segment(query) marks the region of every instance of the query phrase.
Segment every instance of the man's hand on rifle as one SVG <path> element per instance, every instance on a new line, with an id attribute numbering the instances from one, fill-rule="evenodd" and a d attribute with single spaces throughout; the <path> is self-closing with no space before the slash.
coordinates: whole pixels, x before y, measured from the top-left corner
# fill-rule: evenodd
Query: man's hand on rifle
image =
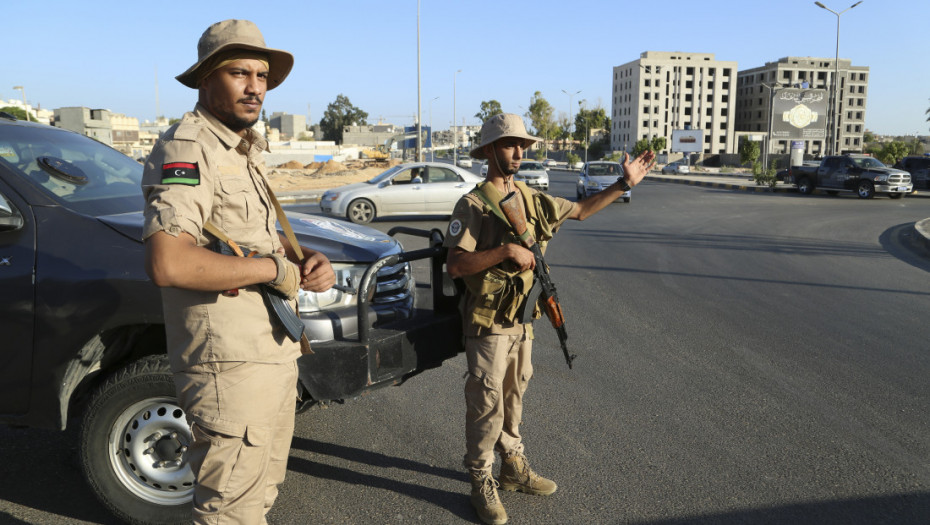
<path id="1" fill-rule="evenodd" d="M 532 251 L 516 243 L 509 243 L 504 245 L 505 250 L 507 251 L 506 256 L 510 261 L 512 261 L 519 271 L 530 270 L 534 269 L 536 263 L 534 255 Z"/>
<path id="2" fill-rule="evenodd" d="M 303 249 L 305 257 L 301 267 L 301 276 L 300 287 L 306 291 L 321 292 L 328 290 L 334 285 L 336 281 L 334 271 L 327 257 L 321 253 L 311 250 Z"/>

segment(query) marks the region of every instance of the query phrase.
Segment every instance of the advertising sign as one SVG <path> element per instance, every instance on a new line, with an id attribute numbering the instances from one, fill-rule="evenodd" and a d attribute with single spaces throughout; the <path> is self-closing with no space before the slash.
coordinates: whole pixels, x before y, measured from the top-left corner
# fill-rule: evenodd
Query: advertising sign
<path id="1" fill-rule="evenodd" d="M 773 108 L 772 119 L 772 138 L 777 139 L 825 139 L 827 122 L 828 98 L 826 90 L 818 89 L 783 88 L 776 90 L 772 103 Z"/>
<path id="2" fill-rule="evenodd" d="M 671 147 L 670 151 L 674 152 L 697 153 L 704 151 L 703 130 L 697 129 L 690 129 L 688 130 L 672 130 L 672 136 Z"/>

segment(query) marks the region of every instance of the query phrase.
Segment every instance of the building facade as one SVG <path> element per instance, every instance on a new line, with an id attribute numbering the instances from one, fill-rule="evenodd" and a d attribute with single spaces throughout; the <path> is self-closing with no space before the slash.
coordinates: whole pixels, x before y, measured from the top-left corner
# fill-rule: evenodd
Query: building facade
<path id="1" fill-rule="evenodd" d="M 670 147 L 672 130 L 697 129 L 703 130 L 704 154 L 735 153 L 737 146 L 735 140 L 735 117 L 732 110 L 736 101 L 736 85 L 737 61 L 716 61 L 714 54 L 646 51 L 636 60 L 613 68 L 613 80 L 610 143 L 613 150 L 631 151 L 638 140 L 665 136 Z"/>
<path id="2" fill-rule="evenodd" d="M 107 145 L 113 146 L 113 130 L 110 118 L 111 114 L 109 110 L 101 109 L 91 109 L 84 107 L 63 107 L 54 110 L 54 126 L 69 130 L 95 139 Z"/>
<path id="3" fill-rule="evenodd" d="M 832 115 L 827 115 L 827 140 L 806 140 L 804 146 L 805 154 L 819 156 L 835 152 L 838 154 L 860 152 L 864 149 L 865 116 L 868 88 L 869 68 L 864 66 L 852 66 L 849 59 L 840 59 L 838 63 L 832 58 L 786 57 L 759 67 L 738 72 L 737 91 L 736 125 L 739 132 L 759 132 L 766 134 L 770 128 L 771 94 L 768 87 L 776 89 L 784 87 L 823 89 L 832 94 L 834 73 L 838 70 L 837 89 L 840 94 L 837 115 L 836 133 L 833 134 Z M 788 153 L 791 140 L 771 140 L 770 153 L 779 154 Z M 828 143 L 834 135 L 836 139 L 832 151 Z M 833 107 L 833 96 L 829 106 Z"/>
<path id="4" fill-rule="evenodd" d="M 276 129 L 280 132 L 280 136 L 282 140 L 294 139 L 300 139 L 302 135 L 308 134 L 306 123 L 306 116 L 302 115 L 294 115 L 281 112 L 274 112 L 269 119 L 269 124 L 271 128 Z"/>

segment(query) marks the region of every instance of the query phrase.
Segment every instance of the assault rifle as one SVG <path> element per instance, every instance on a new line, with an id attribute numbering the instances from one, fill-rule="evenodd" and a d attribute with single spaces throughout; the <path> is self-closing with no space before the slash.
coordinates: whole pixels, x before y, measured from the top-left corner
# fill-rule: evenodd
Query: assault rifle
<path id="1" fill-rule="evenodd" d="M 517 237 L 522 245 L 533 253 L 535 259 L 534 276 L 541 287 L 542 303 L 543 309 L 557 333 L 568 367 L 572 369 L 572 361 L 577 357 L 573 354 L 569 354 L 566 343 L 567 339 L 564 318 L 557 294 L 556 288 L 549 275 L 549 271 L 540 248 L 532 234 L 527 228 L 523 207 L 516 196 L 518 192 L 512 192 L 499 202 L 500 209 L 511 225 Z M 532 308 L 531 304 L 526 308 Z M 529 297 L 534 297 L 531 293 Z"/>

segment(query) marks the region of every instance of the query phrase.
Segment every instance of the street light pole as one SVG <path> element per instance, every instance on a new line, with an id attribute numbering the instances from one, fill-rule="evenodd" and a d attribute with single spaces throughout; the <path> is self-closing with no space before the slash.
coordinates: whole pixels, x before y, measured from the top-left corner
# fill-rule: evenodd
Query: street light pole
<path id="1" fill-rule="evenodd" d="M 456 118 L 456 77 L 458 73 L 463 71 L 460 69 L 454 73 L 453 79 L 453 118 L 452 122 L 453 142 L 453 164 L 457 166 L 457 141 Z"/>
<path id="2" fill-rule="evenodd" d="M 833 107 L 832 115 L 830 153 L 835 156 L 838 143 L 838 127 L 839 117 L 838 106 L 839 100 L 838 95 L 838 64 L 839 48 L 840 26 L 840 18 L 843 13 L 861 4 L 863 0 L 861 0 L 842 11 L 837 12 L 827 7 L 819 1 L 814 2 L 817 6 L 830 12 L 836 15 L 837 19 L 836 44 L 835 69 L 833 80 L 833 95 L 831 99 Z"/>
<path id="3" fill-rule="evenodd" d="M 573 125 L 573 118 L 572 111 L 573 107 L 572 104 L 572 100 L 573 96 L 581 93 L 581 90 L 574 92 L 576 93 L 571 93 L 562 88 L 562 92 L 569 96 L 569 107 L 570 111 L 569 122 L 569 137 L 572 142 L 572 146 L 574 146 L 573 139 L 573 135 L 571 132 Z M 574 150 L 574 147 L 571 149 Z"/>
<path id="4" fill-rule="evenodd" d="M 421 106 L 421 81 L 420 38 L 420 0 L 417 3 L 417 114 L 416 131 L 417 135 L 416 150 L 416 158 L 418 162 L 423 162 L 422 143 Z"/>
<path id="5" fill-rule="evenodd" d="M 431 162 L 434 161 L 434 146 L 432 143 L 432 115 L 431 108 L 432 102 L 440 98 L 437 96 L 430 100 L 429 105 L 429 132 L 430 138 L 429 142 L 430 144 Z"/>
<path id="6" fill-rule="evenodd" d="M 23 107 L 27 122 L 30 121 L 29 113 L 27 106 L 27 101 L 24 88 L 23 86 L 13 86 L 13 90 L 20 90 L 22 95 L 23 101 L 24 106 Z"/>

